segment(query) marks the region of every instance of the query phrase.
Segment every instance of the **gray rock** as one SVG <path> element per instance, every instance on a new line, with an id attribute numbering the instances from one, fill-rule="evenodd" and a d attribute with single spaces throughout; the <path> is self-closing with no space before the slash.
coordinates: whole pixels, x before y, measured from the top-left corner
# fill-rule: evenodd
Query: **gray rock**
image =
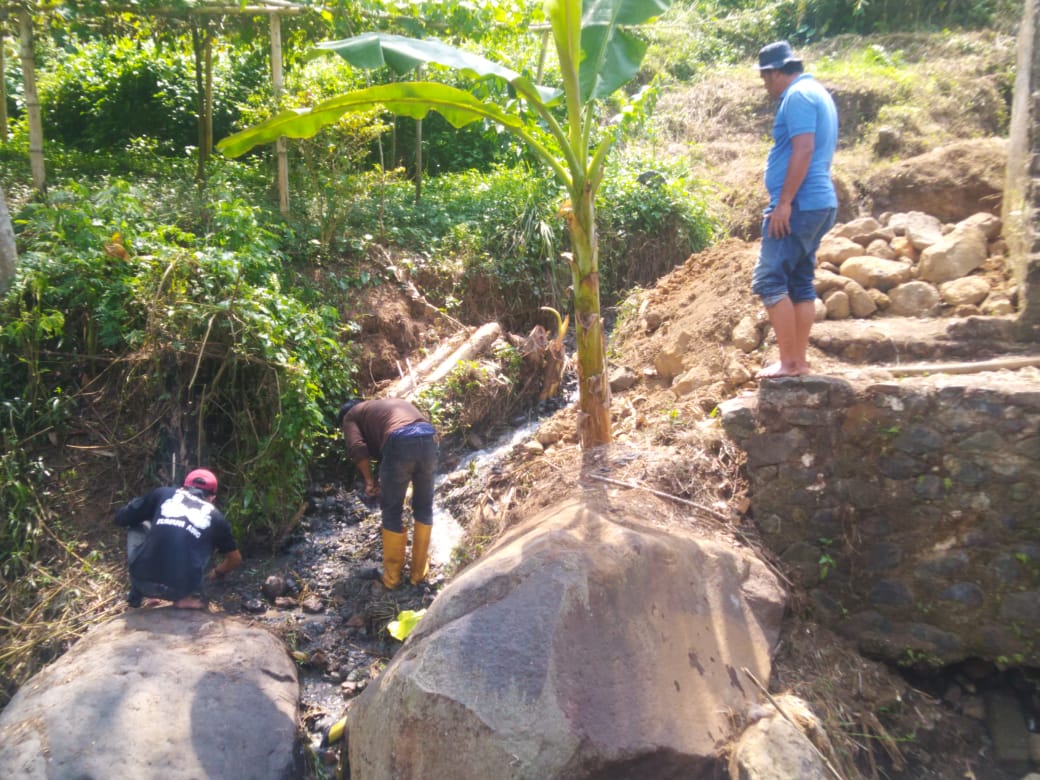
<path id="1" fill-rule="evenodd" d="M 966 227 L 970 226 L 975 227 L 981 230 L 989 241 L 994 241 L 1000 236 L 1002 228 L 1002 222 L 1000 218 L 987 212 L 979 212 L 957 223 L 957 227 Z"/>
<path id="2" fill-rule="evenodd" d="M 940 294 L 944 302 L 949 306 L 976 305 L 982 303 L 990 292 L 990 284 L 985 278 L 977 276 L 969 276 L 943 283 L 939 287 Z"/>
<path id="3" fill-rule="evenodd" d="M 825 296 L 824 301 L 827 313 L 827 318 L 833 320 L 841 320 L 849 318 L 851 311 L 848 295 L 842 290 L 833 290 Z"/>
<path id="4" fill-rule="evenodd" d="M 39 780 L 59 778 L 136 778 L 149 779 L 243 778 L 279 780 L 295 777 L 293 760 L 299 692 L 296 670 L 282 642 L 269 632 L 226 617 L 199 611 L 164 608 L 134 610 L 93 629 L 64 655 L 23 685 L 0 716 L 0 777 Z"/>
<path id="5" fill-rule="evenodd" d="M 864 288 L 875 288 L 885 291 L 912 280 L 912 265 L 901 261 L 885 259 L 862 255 L 847 259 L 840 267 L 841 275 L 851 278 Z"/>
<path id="6" fill-rule="evenodd" d="M 912 211 L 906 214 L 904 233 L 916 249 L 922 250 L 933 245 L 942 239 L 942 223 L 936 217 L 917 211 Z"/>
<path id="7" fill-rule="evenodd" d="M 797 728 L 781 716 L 777 715 L 754 722 L 741 736 L 730 761 L 729 776 L 732 780 L 829 780 L 831 776 L 808 738 Z"/>
<path id="8" fill-rule="evenodd" d="M 525 778 L 622 776 L 638 765 L 642 777 L 699 776 L 715 764 L 718 743 L 734 736 L 733 712 L 745 712 L 760 694 L 740 671 L 745 666 L 766 682 L 784 608 L 784 596 L 775 577 L 760 561 L 738 548 L 684 534 L 641 527 L 628 518 L 606 518 L 574 499 L 530 518 L 445 588 L 384 672 L 355 700 L 351 709 L 350 764 L 353 777 L 454 777 Z M 639 614 L 639 621 L 618 619 L 623 614 Z"/>
<path id="9" fill-rule="evenodd" d="M 910 281 L 891 289 L 888 293 L 891 303 L 889 313 L 909 317 L 933 317 L 938 315 L 941 305 L 941 299 L 938 291 L 935 286 L 924 281 Z"/>
<path id="10" fill-rule="evenodd" d="M 883 239 L 878 238 L 870 242 L 866 248 L 866 254 L 884 259 L 896 259 L 896 254 L 891 248 L 888 242 Z"/>
<path id="11" fill-rule="evenodd" d="M 972 271 L 983 266 L 987 257 L 987 244 L 985 234 L 977 227 L 967 225 L 963 227 L 958 227 L 939 241 L 922 251 L 920 261 L 918 274 L 920 279 L 938 284 L 967 276 Z"/>
<path id="12" fill-rule="evenodd" d="M 746 353 L 750 353 L 759 347 L 762 342 L 762 333 L 759 328 L 755 317 L 749 315 L 742 318 L 734 328 L 732 338 L 734 345 Z"/>
<path id="13" fill-rule="evenodd" d="M 613 393 L 618 393 L 626 391 L 630 389 L 638 383 L 639 378 L 636 372 L 628 366 L 617 366 L 610 371 L 610 388 Z"/>

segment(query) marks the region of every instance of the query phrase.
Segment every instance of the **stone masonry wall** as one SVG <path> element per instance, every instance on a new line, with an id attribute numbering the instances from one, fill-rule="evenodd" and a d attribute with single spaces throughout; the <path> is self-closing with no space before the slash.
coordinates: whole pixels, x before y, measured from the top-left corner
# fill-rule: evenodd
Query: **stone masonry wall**
<path id="1" fill-rule="evenodd" d="M 1040 665 L 1040 384 L 1035 377 L 1003 372 L 959 377 L 923 377 L 875 382 L 821 377 L 764 381 L 757 394 L 728 401 L 721 407 L 724 430 L 747 452 L 753 516 L 765 542 L 789 565 L 811 596 L 818 619 L 855 638 L 862 652 L 899 663 L 926 668 L 975 657 L 1007 665 Z"/>
<path id="2" fill-rule="evenodd" d="M 1003 202 L 1003 219 L 1010 260 L 1021 288 L 1020 297 L 1020 321 L 1026 331 L 1022 337 L 1036 339 L 1035 327 L 1040 323 L 1040 47 L 1040 1 L 1024 0 L 1022 21 L 1019 30 L 1016 55 L 1016 77 L 1009 134 L 1007 178 Z"/>

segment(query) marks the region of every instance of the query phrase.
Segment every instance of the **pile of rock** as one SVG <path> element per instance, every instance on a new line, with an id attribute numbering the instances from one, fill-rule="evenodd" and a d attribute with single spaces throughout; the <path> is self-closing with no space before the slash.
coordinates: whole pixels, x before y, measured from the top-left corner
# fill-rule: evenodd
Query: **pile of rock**
<path id="1" fill-rule="evenodd" d="M 823 239 L 818 251 L 815 284 L 818 297 L 816 320 L 872 317 L 878 314 L 917 317 L 1003 315 L 1015 312 L 1015 287 L 1007 285 L 1006 246 L 1001 238 L 1001 219 L 983 211 L 954 224 L 942 224 L 937 218 L 918 211 L 904 213 L 884 214 L 878 219 L 866 216 L 834 227 Z"/>

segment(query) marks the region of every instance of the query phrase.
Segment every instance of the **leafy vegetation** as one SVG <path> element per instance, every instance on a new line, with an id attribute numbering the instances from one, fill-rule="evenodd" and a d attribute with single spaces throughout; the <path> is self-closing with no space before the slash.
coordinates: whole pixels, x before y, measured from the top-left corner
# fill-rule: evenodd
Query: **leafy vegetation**
<path id="1" fill-rule="evenodd" d="M 285 252 L 294 235 L 268 222 L 261 210 L 230 191 L 206 204 L 204 221 L 190 225 L 157 188 L 115 179 L 93 189 L 71 182 L 51 193 L 46 202 L 28 204 L 18 219 L 24 248 L 18 279 L 4 301 L 0 345 L 8 367 L 0 378 L 5 396 L 23 398 L 25 426 L 8 430 L 11 445 L 37 433 L 40 425 L 55 427 L 62 436 L 86 436 L 101 445 L 124 446 L 149 463 L 151 478 L 176 479 L 171 462 L 185 466 L 205 462 L 220 471 L 229 487 L 229 513 L 249 536 L 272 537 L 285 522 L 285 506 L 295 506 L 303 492 L 310 451 L 325 429 L 325 415 L 330 402 L 354 388 L 348 345 L 341 337 L 342 324 L 335 308 L 312 306 L 293 293 L 294 278 Z M 120 416 L 100 429 L 90 427 L 84 407 L 97 392 L 113 401 Z M 54 400 L 63 398 L 63 417 L 53 421 Z"/>
<path id="2" fill-rule="evenodd" d="M 110 487 L 99 507 L 202 461 L 220 471 L 226 509 L 246 547 L 269 546 L 283 536 L 302 497 L 313 457 L 336 447 L 329 415 L 343 394 L 356 391 L 355 326 L 329 289 L 312 284 L 316 269 L 332 267 L 340 293 L 380 281 L 365 257 L 377 251 L 394 254 L 437 306 L 469 322 L 494 317 L 515 328 L 528 327 L 542 305 L 570 309 L 565 252 L 573 252 L 562 185 L 536 166 L 531 149 L 485 120 L 459 130 L 432 114 L 422 121 L 424 188 L 416 202 L 416 121 L 375 112 L 344 118 L 291 147 L 292 217 L 274 214 L 269 162 L 259 153 L 233 165 L 213 160 L 201 186 L 186 152 L 198 142 L 191 22 L 112 13 L 86 2 L 36 16 L 50 193 L 30 197 L 23 84 L 13 36 L 4 36 L 9 140 L 0 145 L 0 178 L 15 220 L 21 264 L 14 286 L 0 303 L 0 574 L 6 595 L 0 610 L 11 626 L 24 614 L 65 626 L 62 610 L 96 610 L 106 595 L 94 589 L 122 559 L 75 543 L 95 519 L 77 518 L 77 493 L 96 480 Z M 587 117 L 587 139 L 597 144 L 621 127 L 617 166 L 605 172 L 593 208 L 598 215 L 600 284 L 609 303 L 635 284 L 647 284 L 720 234 L 712 191 L 657 148 L 624 146 L 626 138 L 648 135 L 652 98 L 670 82 L 694 79 L 723 63 L 744 63 L 765 41 L 786 36 L 799 45 L 844 33 L 989 25 L 1011 30 L 1022 5 L 1014 0 L 873 0 L 676 0 L 663 25 L 640 30 L 651 43 L 640 73 Z M 374 30 L 440 38 L 469 51 L 495 52 L 524 78 L 559 88 L 565 76 L 554 56 L 543 58 L 541 2 L 368 0 L 286 22 L 287 80 L 282 106 L 296 108 L 354 88 L 397 83 L 386 69 L 361 73 L 331 58 L 306 62 L 302 55 L 318 41 Z M 203 24 L 215 37 L 215 136 L 269 114 L 266 27 L 247 18 Z M 518 366 L 515 354 L 500 354 L 491 362 L 465 364 L 424 402 L 444 431 L 461 432 L 509 409 Z M 875 45 L 848 61 L 840 51 L 818 63 L 822 73 L 867 72 L 902 90 L 909 81 L 902 49 Z M 0 671 L 7 691 L 37 667 L 24 659 L 40 647 L 7 633 Z M 482 78 L 472 82 L 429 65 L 426 75 L 514 109 L 516 90 Z M 923 122 L 919 110 L 891 107 L 878 119 L 904 127 Z M 72 619 L 61 638 L 47 637 L 40 659 L 54 656 L 84 623 Z M 563 117 L 554 105 L 532 125 L 532 138 L 544 142 L 546 125 Z M 65 567 L 91 581 L 75 591 L 59 575 Z M 957 73 L 930 82 L 936 91 L 955 91 Z"/>

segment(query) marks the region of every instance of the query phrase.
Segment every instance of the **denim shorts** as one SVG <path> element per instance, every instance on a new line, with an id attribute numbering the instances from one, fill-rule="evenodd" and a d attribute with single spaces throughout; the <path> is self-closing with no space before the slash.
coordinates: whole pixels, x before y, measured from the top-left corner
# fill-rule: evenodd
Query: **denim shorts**
<path id="1" fill-rule="evenodd" d="M 751 291 L 761 298 L 768 309 L 787 297 L 796 303 L 814 301 L 816 296 L 813 284 L 816 260 L 815 255 L 821 239 L 835 224 L 836 212 L 834 208 L 802 211 L 793 205 L 790 220 L 791 233 L 782 238 L 775 238 L 768 235 L 768 213 L 763 223 L 760 255 L 753 274 Z"/>

